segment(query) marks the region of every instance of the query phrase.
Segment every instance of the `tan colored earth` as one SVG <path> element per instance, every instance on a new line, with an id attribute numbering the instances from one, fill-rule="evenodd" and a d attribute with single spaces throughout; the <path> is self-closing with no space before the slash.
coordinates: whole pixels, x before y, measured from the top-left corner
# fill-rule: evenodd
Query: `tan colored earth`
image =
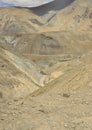
<path id="1" fill-rule="evenodd" d="M 23 8 L 0 8 L 0 130 L 92 130 L 92 0 L 76 0 L 65 8 L 57 11 L 51 11 L 44 15 L 40 16 L 32 12 L 31 10 Z"/>

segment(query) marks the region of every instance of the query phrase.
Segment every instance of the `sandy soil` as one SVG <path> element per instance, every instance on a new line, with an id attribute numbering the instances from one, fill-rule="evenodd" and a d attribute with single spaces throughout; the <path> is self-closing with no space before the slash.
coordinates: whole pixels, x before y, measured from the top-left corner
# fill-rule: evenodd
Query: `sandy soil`
<path id="1" fill-rule="evenodd" d="M 38 89 L 38 90 L 32 93 L 30 92 L 29 94 L 27 93 L 20 97 L 16 98 L 13 96 L 6 98 L 6 93 L 2 91 L 3 89 L 1 86 L 0 93 L 0 130 L 21 130 L 19 129 L 26 130 L 62 130 L 91 130 L 92 128 L 92 76 L 92 53 L 90 52 L 78 58 L 74 59 L 71 61 L 67 61 L 66 69 L 59 68 L 59 70 L 61 69 L 62 71 L 65 70 L 63 75 L 59 76 L 59 78 L 48 84 L 46 87 Z M 17 89 L 21 96 L 22 90 L 22 86 L 21 89 Z M 5 88 L 6 92 L 10 93 L 11 96 L 12 91 L 8 90 Z"/>

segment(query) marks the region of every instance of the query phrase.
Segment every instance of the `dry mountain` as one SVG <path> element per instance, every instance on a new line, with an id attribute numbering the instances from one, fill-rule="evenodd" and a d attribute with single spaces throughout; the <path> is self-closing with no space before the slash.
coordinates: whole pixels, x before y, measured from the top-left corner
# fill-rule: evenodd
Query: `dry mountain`
<path id="1" fill-rule="evenodd" d="M 0 130 L 44 130 L 91 130 L 92 128 L 92 0 L 76 0 L 65 8 L 55 10 L 51 9 L 44 14 L 39 15 L 34 11 L 29 9 L 21 8 L 0 8 Z"/>

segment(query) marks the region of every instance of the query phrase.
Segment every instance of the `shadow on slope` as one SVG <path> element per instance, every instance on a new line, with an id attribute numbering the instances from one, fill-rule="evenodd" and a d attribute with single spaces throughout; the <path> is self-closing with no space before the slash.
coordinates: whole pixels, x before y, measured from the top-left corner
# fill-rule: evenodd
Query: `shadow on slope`
<path id="1" fill-rule="evenodd" d="M 64 8 L 73 2 L 75 0 L 55 0 L 55 1 L 50 3 L 36 8 L 32 8 L 31 10 L 38 15 L 42 16 L 43 15 L 49 12 L 50 11 L 57 11 Z"/>

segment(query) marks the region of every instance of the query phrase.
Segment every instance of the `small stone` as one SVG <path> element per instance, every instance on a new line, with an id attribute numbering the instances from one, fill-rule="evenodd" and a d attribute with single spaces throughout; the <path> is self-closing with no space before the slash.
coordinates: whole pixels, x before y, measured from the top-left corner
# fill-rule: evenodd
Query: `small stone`
<path id="1" fill-rule="evenodd" d="M 5 119 L 1 118 L 2 121 Z"/>
<path id="2" fill-rule="evenodd" d="M 63 93 L 63 97 L 69 98 L 70 96 L 70 94 L 68 93 Z"/>
<path id="3" fill-rule="evenodd" d="M 45 111 L 43 109 L 39 109 L 40 112 L 45 113 Z"/>
<path id="4" fill-rule="evenodd" d="M 0 98 L 3 98 L 3 94 L 4 93 L 0 92 Z"/>
<path id="5" fill-rule="evenodd" d="M 2 65 L 0 66 L 3 68 L 6 66 Z"/>

